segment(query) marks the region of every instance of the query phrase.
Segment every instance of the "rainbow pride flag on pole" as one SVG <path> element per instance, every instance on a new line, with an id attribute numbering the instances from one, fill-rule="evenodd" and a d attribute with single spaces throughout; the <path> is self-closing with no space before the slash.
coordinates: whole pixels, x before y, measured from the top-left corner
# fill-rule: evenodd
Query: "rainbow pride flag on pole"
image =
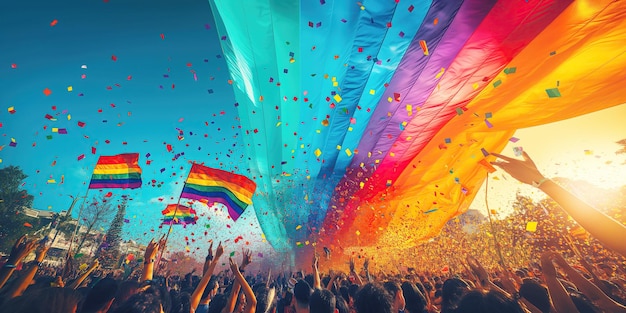
<path id="1" fill-rule="evenodd" d="M 138 164 L 139 153 L 129 153 L 110 156 L 100 156 L 96 165 L 89 185 L 89 189 L 118 188 L 128 188 L 133 189 L 141 187 L 142 183 L 141 178 L 141 169 Z"/>
<path id="2" fill-rule="evenodd" d="M 184 226 L 188 224 L 195 224 L 197 219 L 196 211 L 192 208 L 178 204 L 174 204 L 170 204 L 162 211 L 163 217 L 164 215 L 162 224 L 167 225 L 180 224 Z M 178 209 L 175 208 L 178 205 Z"/>
<path id="3" fill-rule="evenodd" d="M 220 203 L 226 206 L 229 214 L 234 221 L 236 221 L 252 201 L 252 197 L 256 189 L 256 183 L 245 176 L 240 175 L 217 169 L 211 168 L 197 164 L 193 164 L 181 195 L 181 198 L 192 199 L 207 203 L 212 202 Z"/>

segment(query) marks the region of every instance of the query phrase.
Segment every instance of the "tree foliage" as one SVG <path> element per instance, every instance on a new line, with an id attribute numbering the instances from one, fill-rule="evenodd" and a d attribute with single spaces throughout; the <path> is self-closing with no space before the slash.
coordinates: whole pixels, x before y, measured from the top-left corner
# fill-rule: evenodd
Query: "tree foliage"
<path id="1" fill-rule="evenodd" d="M 23 182 L 27 177 L 19 167 L 13 166 L 0 169 L 0 251 L 7 253 L 9 252 L 13 244 L 18 238 L 24 234 L 31 234 L 47 225 L 47 222 L 39 219 L 30 217 L 23 214 L 25 208 L 31 208 L 34 197 L 24 190 L 21 189 Z"/>
<path id="2" fill-rule="evenodd" d="M 93 197 L 92 201 L 82 210 L 79 222 L 86 227 L 86 231 L 81 236 L 78 247 L 76 249 L 76 253 L 80 253 L 80 251 L 87 239 L 92 236 L 92 232 L 105 224 L 113 215 L 115 211 L 111 208 L 112 204 L 108 198 L 103 195 L 100 199 Z"/>
<path id="3" fill-rule="evenodd" d="M 119 203 L 117 212 L 105 236 L 105 239 L 99 248 L 97 257 L 104 268 L 116 268 L 120 263 L 120 251 L 121 233 L 126 211 L 126 200 L 124 199 L 120 205 Z"/>

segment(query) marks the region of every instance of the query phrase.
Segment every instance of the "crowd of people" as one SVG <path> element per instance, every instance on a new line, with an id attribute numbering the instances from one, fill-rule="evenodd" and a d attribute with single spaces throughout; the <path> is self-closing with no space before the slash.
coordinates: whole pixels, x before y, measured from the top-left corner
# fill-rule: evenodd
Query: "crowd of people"
<path id="1" fill-rule="evenodd" d="M 229 313 L 233 312 L 286 313 L 394 313 L 439 312 L 443 313 L 488 312 L 626 312 L 626 273 L 623 262 L 602 263 L 590 262 L 581 251 L 573 248 L 573 255 L 564 255 L 561 249 L 544 249 L 530 265 L 513 268 L 498 262 L 484 262 L 485 266 L 473 255 L 464 256 L 459 265 L 445 271 L 435 272 L 417 267 L 394 273 L 370 272 L 370 260 L 365 257 L 360 265 L 351 257 L 347 271 L 320 267 L 319 255 L 315 255 L 304 270 L 273 274 L 249 273 L 245 271 L 253 261 L 251 251 L 242 251 L 240 260 L 224 257 L 224 245 L 219 243 L 215 249 L 210 244 L 202 273 L 190 273 L 182 277 L 168 275 L 166 270 L 158 269 L 160 251 L 164 250 L 165 240 L 151 241 L 146 248 L 142 267 L 135 273 L 101 271 L 97 260 L 81 272 L 73 275 L 70 269 L 42 267 L 48 247 L 45 241 L 22 237 L 14 245 L 10 255 L 0 267 L 0 312 L 33 313 L 43 312 L 180 313 Z M 573 219 L 605 248 L 623 259 L 626 254 L 626 226 L 585 203 L 554 182 L 542 175 L 525 152 L 523 161 L 494 153 L 501 160 L 493 163 L 521 182 L 537 187 L 558 203 L 565 214 Z M 216 273 L 217 265 L 226 262 L 230 265 L 228 270 Z M 25 263 L 24 259 L 34 251 L 35 260 Z"/>

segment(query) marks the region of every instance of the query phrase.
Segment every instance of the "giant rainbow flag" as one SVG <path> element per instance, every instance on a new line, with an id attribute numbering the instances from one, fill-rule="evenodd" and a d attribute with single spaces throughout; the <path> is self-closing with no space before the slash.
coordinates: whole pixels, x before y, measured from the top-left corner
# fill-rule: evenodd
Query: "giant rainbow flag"
<path id="1" fill-rule="evenodd" d="M 170 204 L 162 211 L 163 217 L 164 215 L 162 224 L 166 225 L 179 224 L 185 226 L 188 224 L 195 224 L 197 219 L 196 211 L 192 208 L 178 204 Z M 178 209 L 176 208 L 178 205 Z"/>
<path id="2" fill-rule="evenodd" d="M 192 199 L 207 203 L 212 202 L 220 203 L 226 206 L 229 214 L 235 222 L 244 211 L 248 205 L 252 203 L 252 197 L 256 188 L 256 183 L 245 176 L 240 175 L 217 169 L 211 168 L 197 164 L 193 164 L 181 195 L 181 198 Z"/>
<path id="3" fill-rule="evenodd" d="M 128 153 L 111 156 L 100 156 L 96 165 L 89 185 L 89 189 L 116 188 L 129 188 L 133 189 L 141 187 L 142 183 L 141 178 L 141 169 L 138 164 L 139 153 Z"/>
<path id="4" fill-rule="evenodd" d="M 306 240 L 332 248 L 370 248 L 372 254 L 379 255 L 379 246 L 403 251 L 440 233 L 443 226 L 452 218 L 466 212 L 487 176 L 491 152 L 501 152 L 518 129 L 555 122 L 625 103 L 624 81 L 626 72 L 626 1 L 604 0 L 584 1 L 562 0 L 411 0 L 393 1 L 209 0 L 233 87 L 250 172 L 255 174 L 259 192 L 254 204 L 264 212 L 256 215 L 267 239 L 276 251 L 289 252 Z"/>

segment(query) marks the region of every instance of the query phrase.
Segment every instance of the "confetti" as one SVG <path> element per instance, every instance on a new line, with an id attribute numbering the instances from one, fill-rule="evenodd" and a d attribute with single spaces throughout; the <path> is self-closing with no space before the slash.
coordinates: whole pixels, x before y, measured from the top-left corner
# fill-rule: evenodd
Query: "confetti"
<path id="1" fill-rule="evenodd" d="M 493 173 L 497 170 L 485 159 L 483 159 L 478 162 L 478 164 L 479 164 L 485 168 L 486 168 L 489 173 Z"/>
<path id="2" fill-rule="evenodd" d="M 561 94 L 558 88 L 552 88 L 550 89 L 546 89 L 546 92 L 549 98 L 554 98 L 561 97 Z"/>
<path id="3" fill-rule="evenodd" d="M 425 40 L 420 40 L 419 42 L 421 49 L 422 47 L 423 53 L 426 57 L 427 56 L 429 55 L 429 51 Z"/>
<path id="4" fill-rule="evenodd" d="M 516 72 L 516 67 L 512 67 L 508 68 L 505 68 L 503 72 L 508 75 L 511 74 L 517 73 Z"/>

